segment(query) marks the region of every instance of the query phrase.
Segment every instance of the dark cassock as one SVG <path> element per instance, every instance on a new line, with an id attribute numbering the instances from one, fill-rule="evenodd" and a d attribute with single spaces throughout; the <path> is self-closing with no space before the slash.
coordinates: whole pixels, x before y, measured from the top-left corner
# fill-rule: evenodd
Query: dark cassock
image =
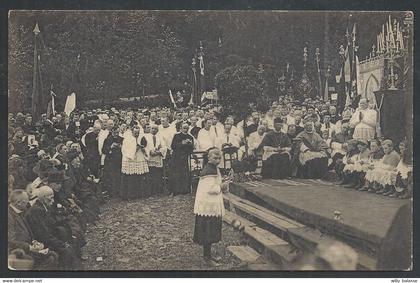
<path id="1" fill-rule="evenodd" d="M 62 131 L 62 135 L 65 137 L 69 138 L 69 139 L 73 140 L 74 135 L 75 127 L 73 123 L 74 122 L 69 122 L 68 124 L 64 124 Z"/>
<path id="2" fill-rule="evenodd" d="M 196 139 L 197 139 L 199 131 L 201 130 L 201 128 L 197 126 L 195 126 L 190 129 L 190 134 Z"/>
<path id="3" fill-rule="evenodd" d="M 172 141 L 171 148 L 173 152 L 171 160 L 171 163 L 169 175 L 169 189 L 173 195 L 186 194 L 190 192 L 190 173 L 188 160 L 189 156 L 193 151 L 194 147 L 194 137 L 187 133 L 189 127 L 185 124 L 181 127 L 181 132 L 177 133 L 174 137 Z M 186 129 L 184 130 L 184 126 L 185 125 Z"/>
<path id="4" fill-rule="evenodd" d="M 245 137 L 247 137 L 252 133 L 257 131 L 259 125 L 254 123 L 250 125 L 244 127 L 244 133 Z"/>
<path id="5" fill-rule="evenodd" d="M 85 135 L 85 143 L 86 157 L 85 161 L 87 166 L 89 169 L 91 174 L 95 175 L 98 179 L 99 175 L 100 157 L 98 146 L 98 133 L 94 132 L 90 132 Z"/>
<path id="6" fill-rule="evenodd" d="M 284 133 L 278 130 L 273 130 L 275 131 L 268 132 L 263 139 L 259 147 L 263 149 L 262 163 L 262 177 L 264 178 L 281 179 L 289 177 L 291 175 L 290 164 L 291 159 L 289 151 L 291 146 L 291 142 L 288 136 Z"/>
<path id="7" fill-rule="evenodd" d="M 106 189 L 111 197 L 120 195 L 121 170 L 122 162 L 122 156 L 121 149 L 123 138 L 119 136 L 119 132 L 114 130 L 104 141 L 102 152 L 105 157 L 103 175 L 103 183 Z"/>
<path id="8" fill-rule="evenodd" d="M 316 179 L 321 178 L 325 175 L 328 170 L 328 157 L 327 152 L 328 146 L 327 144 L 318 133 L 316 133 L 314 129 L 313 122 L 309 121 L 305 123 L 305 130 L 296 137 L 297 142 L 295 154 L 297 154 L 296 158 L 299 163 L 299 170 L 303 178 L 311 178 Z"/>

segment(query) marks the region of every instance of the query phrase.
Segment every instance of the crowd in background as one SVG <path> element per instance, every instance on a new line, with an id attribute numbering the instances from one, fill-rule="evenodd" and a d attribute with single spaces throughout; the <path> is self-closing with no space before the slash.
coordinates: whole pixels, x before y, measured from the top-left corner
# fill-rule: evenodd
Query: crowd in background
<path id="1" fill-rule="evenodd" d="M 412 148 L 405 140 L 393 141 L 377 135 L 378 114 L 367 100 L 361 99 L 357 108 L 347 107 L 340 114 L 334 105 L 313 99 L 298 102 L 282 96 L 278 101 L 274 101 L 267 112 L 263 113 L 255 110 L 245 117 L 222 116 L 223 110 L 220 106 L 174 108 L 76 110 L 69 115 L 60 112 L 50 118 L 45 115 L 37 117 L 22 113 L 9 113 L 8 145 L 9 233 L 9 250 L 12 258 L 28 258 L 32 269 L 78 269 L 81 263 L 81 248 L 85 243 L 86 228 L 100 218 L 100 204 L 108 198 L 119 197 L 124 200 L 164 195 L 187 194 L 191 192 L 191 172 L 193 166 L 202 166 L 206 161 L 206 151 L 217 146 L 223 153 L 222 161 L 219 165 L 222 172 L 241 171 L 259 174 L 264 178 L 324 178 L 333 172 L 344 188 L 380 194 L 391 197 L 408 198 L 412 196 Z M 198 160 L 199 152 L 203 158 Z"/>

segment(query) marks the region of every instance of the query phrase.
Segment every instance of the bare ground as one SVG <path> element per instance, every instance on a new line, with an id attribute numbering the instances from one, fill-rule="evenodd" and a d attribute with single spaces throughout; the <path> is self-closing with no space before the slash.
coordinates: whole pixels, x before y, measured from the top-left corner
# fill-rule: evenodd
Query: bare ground
<path id="1" fill-rule="evenodd" d="M 240 270 L 242 265 L 226 248 L 231 245 L 239 245 L 243 240 L 241 235 L 223 222 L 222 241 L 214 245 L 212 249 L 215 254 L 223 258 L 221 266 L 216 268 L 206 265 L 202 257 L 202 247 L 193 243 L 194 216 L 193 212 L 194 198 L 190 195 L 171 197 L 166 196 L 135 200 L 127 202 L 113 199 L 103 205 L 101 218 L 96 225 L 91 225 L 88 229 L 86 245 L 83 249 L 84 265 L 85 270 Z M 102 256 L 102 260 L 97 258 Z"/>

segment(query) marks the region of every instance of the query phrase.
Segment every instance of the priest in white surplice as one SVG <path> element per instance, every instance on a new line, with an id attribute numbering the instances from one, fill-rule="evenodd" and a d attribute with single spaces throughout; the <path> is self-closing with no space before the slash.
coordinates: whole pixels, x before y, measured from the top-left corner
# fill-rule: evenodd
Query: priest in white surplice
<path id="1" fill-rule="evenodd" d="M 163 163 L 166 157 L 167 150 L 167 146 L 164 141 L 164 140 L 158 131 L 158 125 L 151 125 L 151 131 L 149 134 L 145 134 L 145 138 L 147 142 L 146 148 L 145 149 L 148 156 L 148 163 L 150 175 L 151 195 L 159 195 L 163 193 Z"/>

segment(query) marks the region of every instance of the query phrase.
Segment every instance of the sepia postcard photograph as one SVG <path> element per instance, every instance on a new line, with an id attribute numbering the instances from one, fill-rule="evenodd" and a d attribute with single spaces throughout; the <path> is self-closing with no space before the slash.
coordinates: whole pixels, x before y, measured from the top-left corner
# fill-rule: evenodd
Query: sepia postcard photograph
<path id="1" fill-rule="evenodd" d="M 18 273 L 24 271 L 302 271 L 340 271 L 413 271 L 413 49 L 414 13 L 409 11 L 160 10 L 12 10 L 8 12 L 7 115 L 7 179 L 7 270 Z"/>

